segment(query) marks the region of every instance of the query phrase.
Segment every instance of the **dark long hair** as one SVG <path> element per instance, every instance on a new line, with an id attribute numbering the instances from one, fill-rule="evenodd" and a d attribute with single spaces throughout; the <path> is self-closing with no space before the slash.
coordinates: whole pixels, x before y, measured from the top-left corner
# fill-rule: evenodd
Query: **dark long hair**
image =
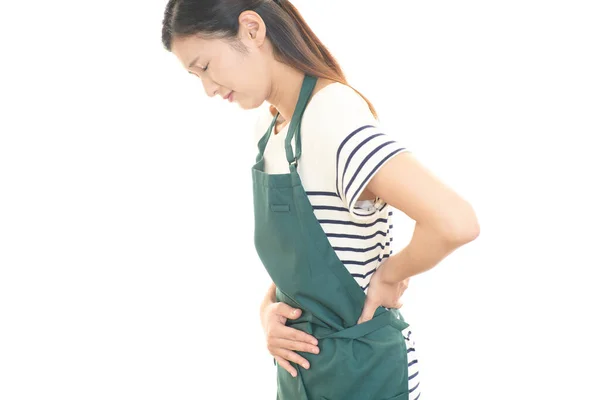
<path id="1" fill-rule="evenodd" d="M 166 50 L 171 51 L 173 36 L 201 35 L 233 40 L 237 37 L 239 26 L 238 16 L 244 11 L 252 10 L 261 16 L 267 28 L 267 36 L 273 45 L 275 58 L 281 62 L 294 67 L 307 74 L 317 77 L 328 79 L 350 86 L 338 62 L 311 29 L 295 6 L 288 0 L 169 0 L 165 10 L 162 33 L 162 41 Z M 358 91 L 353 88 L 367 103 L 374 117 L 378 118 L 376 111 L 370 101 Z"/>

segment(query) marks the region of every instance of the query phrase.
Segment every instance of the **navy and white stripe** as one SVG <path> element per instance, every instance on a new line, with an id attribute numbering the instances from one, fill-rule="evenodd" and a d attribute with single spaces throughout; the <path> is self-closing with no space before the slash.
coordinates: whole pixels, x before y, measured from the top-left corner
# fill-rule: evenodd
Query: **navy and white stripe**
<path id="1" fill-rule="evenodd" d="M 336 192 L 355 218 L 363 220 L 368 219 L 384 208 L 386 204 L 383 200 L 378 198 L 372 208 L 364 210 L 356 206 L 358 199 L 370 181 L 383 165 L 395 155 L 407 150 L 396 141 L 372 125 L 363 125 L 348 134 L 340 144 L 336 153 L 336 167 L 335 180 Z"/>
<path id="2" fill-rule="evenodd" d="M 420 383 L 418 357 L 418 353 L 416 347 L 416 341 L 415 341 L 411 326 L 410 326 L 401 331 L 405 341 L 407 352 L 408 381 L 409 395 L 408 400 L 416 400 L 420 398 L 421 391 L 420 388 Z"/>
<path id="3" fill-rule="evenodd" d="M 380 264 L 392 254 L 391 246 L 392 242 L 391 232 L 393 227 L 392 220 L 393 213 L 388 206 L 365 222 L 358 221 L 352 218 L 348 210 L 335 192 L 313 191 L 306 192 L 313 207 L 313 211 L 338 257 L 361 287 L 367 294 L 370 278 Z M 363 202 L 372 207 L 372 201 Z"/>

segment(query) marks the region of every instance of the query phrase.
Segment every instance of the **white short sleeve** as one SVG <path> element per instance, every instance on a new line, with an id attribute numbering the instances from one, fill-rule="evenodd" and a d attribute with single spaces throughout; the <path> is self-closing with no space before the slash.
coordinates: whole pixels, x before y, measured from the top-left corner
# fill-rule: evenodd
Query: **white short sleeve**
<path id="1" fill-rule="evenodd" d="M 324 147 L 324 152 L 335 159 L 335 187 L 338 195 L 354 219 L 363 220 L 371 219 L 388 204 L 378 197 L 371 208 L 364 209 L 357 206 L 358 199 L 370 181 L 383 166 L 396 155 L 409 150 L 403 146 L 397 139 L 386 133 L 381 129 L 379 122 L 372 114 L 366 101 L 351 87 L 338 83 L 322 88 L 323 94 L 317 93 L 318 101 L 312 111 L 312 119 L 318 119 L 322 128 L 322 135 L 319 139 L 319 144 Z"/>
<path id="2" fill-rule="evenodd" d="M 370 181 L 378 171 L 384 165 L 396 155 L 407 150 L 396 140 L 383 132 L 374 125 L 361 125 L 345 137 L 338 146 L 336 154 L 336 185 L 337 193 L 354 217 L 364 219 L 383 209 L 387 205 L 382 199 L 377 198 L 374 204 L 374 209 L 363 209 L 355 206 L 359 197 Z"/>

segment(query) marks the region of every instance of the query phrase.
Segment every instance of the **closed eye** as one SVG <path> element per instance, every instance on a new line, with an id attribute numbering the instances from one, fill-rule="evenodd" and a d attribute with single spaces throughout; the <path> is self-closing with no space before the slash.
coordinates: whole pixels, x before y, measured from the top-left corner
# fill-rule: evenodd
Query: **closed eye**
<path id="1" fill-rule="evenodd" d="M 208 68 L 208 63 L 206 67 L 202 67 L 200 68 L 202 72 L 206 72 Z M 189 74 L 196 75 L 196 74 L 190 71 L 188 71 Z"/>

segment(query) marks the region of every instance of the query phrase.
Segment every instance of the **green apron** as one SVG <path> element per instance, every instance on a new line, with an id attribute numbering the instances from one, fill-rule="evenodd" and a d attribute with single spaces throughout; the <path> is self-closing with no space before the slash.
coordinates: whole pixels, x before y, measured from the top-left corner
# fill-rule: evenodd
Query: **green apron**
<path id="1" fill-rule="evenodd" d="M 276 287 L 276 300 L 302 310 L 301 316 L 294 320 L 287 319 L 286 325 L 304 331 L 318 339 L 319 354 L 297 351 L 311 363 L 308 370 L 292 362 L 298 377 L 293 377 L 282 367 L 277 364 L 277 400 L 408 400 L 409 389 L 408 384 L 407 348 L 401 331 L 409 326 L 398 309 L 390 309 L 380 306 L 371 320 L 357 325 L 365 301 L 366 295 L 336 254 L 316 217 L 297 170 L 297 163 L 301 153 L 300 125 L 303 113 L 317 81 L 315 77 L 306 74 L 285 141 L 285 147 L 290 173 L 282 174 L 267 174 L 264 169 L 264 151 L 278 115 L 274 117 L 267 131 L 258 143 L 259 153 L 252 168 L 255 221 L 254 240 L 257 253 Z M 292 151 L 291 141 L 295 134 L 296 155 Z"/>

